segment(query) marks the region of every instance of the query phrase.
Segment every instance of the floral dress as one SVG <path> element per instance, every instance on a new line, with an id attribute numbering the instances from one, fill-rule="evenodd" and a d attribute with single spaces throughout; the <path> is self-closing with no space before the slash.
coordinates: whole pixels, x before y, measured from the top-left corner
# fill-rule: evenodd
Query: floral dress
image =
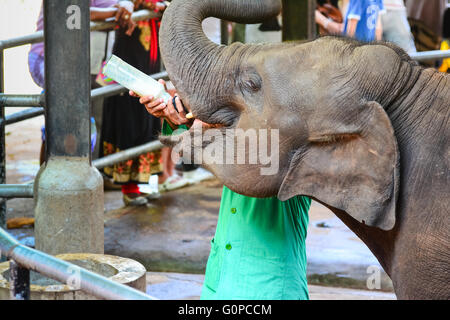
<path id="1" fill-rule="evenodd" d="M 136 98 L 128 96 L 128 92 L 105 99 L 103 114 L 103 122 L 101 136 L 101 156 L 106 156 L 127 149 L 138 146 L 157 139 L 161 129 L 161 124 L 160 120 L 149 114 Z M 121 29 L 116 30 L 116 37 L 112 53 L 147 74 L 152 74 L 160 71 L 160 54 L 158 48 L 158 42 L 159 18 L 138 22 L 136 28 L 131 36 L 127 36 Z M 136 158 L 103 169 L 104 174 L 112 178 L 115 183 L 123 184 L 128 183 L 147 183 L 151 174 L 162 172 L 161 151 L 142 154 Z"/>

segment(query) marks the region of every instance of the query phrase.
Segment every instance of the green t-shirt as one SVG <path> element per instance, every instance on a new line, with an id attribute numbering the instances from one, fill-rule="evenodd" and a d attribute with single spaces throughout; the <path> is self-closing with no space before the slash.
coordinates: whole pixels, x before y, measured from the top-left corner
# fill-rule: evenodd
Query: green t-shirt
<path id="1" fill-rule="evenodd" d="M 233 299 L 254 300 L 309 299 L 306 276 L 306 256 L 305 243 L 308 221 L 308 212 L 311 202 L 310 198 L 298 196 L 283 202 L 274 197 L 268 198 L 254 198 L 237 194 L 224 186 L 215 237 L 211 242 L 211 250 L 206 269 L 205 279 L 202 291 L 201 299 Z M 172 129 L 164 122 L 163 134 L 171 134 Z"/>

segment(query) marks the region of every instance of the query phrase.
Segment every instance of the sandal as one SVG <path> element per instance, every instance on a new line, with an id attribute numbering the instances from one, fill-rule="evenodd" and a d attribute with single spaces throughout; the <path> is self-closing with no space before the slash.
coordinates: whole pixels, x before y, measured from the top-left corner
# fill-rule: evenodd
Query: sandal
<path id="1" fill-rule="evenodd" d="M 127 194 L 123 194 L 123 200 L 125 205 L 128 206 L 138 206 L 145 205 L 148 203 L 146 198 L 140 194 L 136 193 L 129 193 Z"/>
<path id="2" fill-rule="evenodd" d="M 176 174 L 173 175 L 166 179 L 166 181 L 158 185 L 158 189 L 160 193 L 161 192 L 173 190 L 183 187 L 189 184 L 189 181 L 187 180 L 183 177 Z"/>

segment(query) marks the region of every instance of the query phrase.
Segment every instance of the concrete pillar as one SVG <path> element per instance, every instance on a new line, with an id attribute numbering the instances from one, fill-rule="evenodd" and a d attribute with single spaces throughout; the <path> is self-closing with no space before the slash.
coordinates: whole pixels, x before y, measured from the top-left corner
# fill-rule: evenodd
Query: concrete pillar
<path id="1" fill-rule="evenodd" d="M 47 162 L 42 167 L 35 181 L 35 241 L 37 249 L 51 254 L 68 253 L 104 253 L 103 206 L 103 181 L 98 170 L 91 165 L 90 146 L 90 78 L 89 29 L 90 17 L 88 0 L 44 0 L 45 64 L 46 85 L 45 89 L 46 149 Z"/>
<path id="2" fill-rule="evenodd" d="M 307 40 L 312 39 L 316 36 L 316 27 L 314 15 L 316 7 L 316 0 L 283 0 L 282 3 L 283 7 L 282 18 L 283 19 L 282 26 L 283 33 L 282 37 L 283 41 Z"/>

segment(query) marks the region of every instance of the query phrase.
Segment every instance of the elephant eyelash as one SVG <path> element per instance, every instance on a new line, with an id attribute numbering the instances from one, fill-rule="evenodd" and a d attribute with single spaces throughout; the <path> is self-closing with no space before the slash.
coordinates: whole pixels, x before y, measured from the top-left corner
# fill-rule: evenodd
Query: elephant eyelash
<path id="1" fill-rule="evenodd" d="M 317 136 L 312 136 L 308 138 L 308 142 L 315 144 L 329 144 L 343 142 L 347 142 L 356 139 L 360 137 L 360 133 L 344 133 L 342 134 L 329 134 Z"/>
<path id="2" fill-rule="evenodd" d="M 262 89 L 262 80 L 260 76 L 256 73 L 254 72 L 250 72 L 242 75 L 240 81 L 240 85 L 241 91 L 243 94 L 245 90 L 245 92 L 254 93 Z"/>
<path id="3" fill-rule="evenodd" d="M 245 80 L 244 84 L 250 91 L 255 92 L 261 89 L 261 86 L 260 85 L 255 83 L 254 81 L 250 80 L 246 81 Z"/>

